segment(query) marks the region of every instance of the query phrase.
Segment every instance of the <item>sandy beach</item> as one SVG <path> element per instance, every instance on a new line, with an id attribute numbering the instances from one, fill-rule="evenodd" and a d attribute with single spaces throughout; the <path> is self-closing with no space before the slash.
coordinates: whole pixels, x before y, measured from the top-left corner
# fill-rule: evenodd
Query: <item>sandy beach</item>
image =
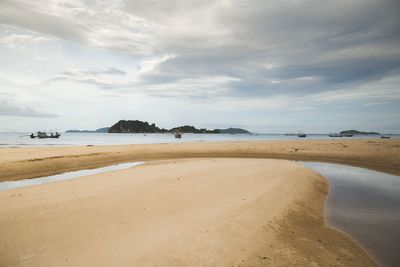
<path id="1" fill-rule="evenodd" d="M 27 148 L 0 148 L 0 181 L 46 176 L 63 172 L 83 169 L 100 167 L 123 162 L 158 160 L 162 159 L 215 157 L 234 158 L 266 158 L 339 163 L 362 167 L 398 175 L 400 174 L 400 140 L 380 140 L 375 139 L 367 140 L 355 139 L 351 140 L 321 140 L 269 141 L 219 142 L 207 142 L 172 144 L 120 145 L 122 146 L 90 146 Z"/>
<path id="2" fill-rule="evenodd" d="M 376 266 L 366 253 L 348 236 L 324 225 L 323 209 L 329 186 L 325 179 L 291 160 L 303 160 L 333 162 L 365 167 L 396 174 L 400 174 L 400 140 L 344 140 L 302 141 L 233 142 L 80 147 L 0 148 L 0 176 L 2 180 L 16 180 L 54 174 L 67 171 L 98 167 L 127 161 L 145 161 L 145 164 L 129 169 L 94 175 L 66 181 L 0 192 L 0 266 Z"/>
<path id="3" fill-rule="evenodd" d="M 363 250 L 347 236 L 324 225 L 323 206 L 329 185 L 324 178 L 297 164 L 287 160 L 205 158 L 155 161 L 125 170 L 89 176 L 67 181 L 0 192 L 0 238 L 0 266 L 375 266 Z"/>

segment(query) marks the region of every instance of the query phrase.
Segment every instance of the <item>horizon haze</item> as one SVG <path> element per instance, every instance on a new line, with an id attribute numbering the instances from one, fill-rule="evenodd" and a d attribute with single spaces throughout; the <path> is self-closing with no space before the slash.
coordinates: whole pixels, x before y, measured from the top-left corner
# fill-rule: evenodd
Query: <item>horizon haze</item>
<path id="1" fill-rule="evenodd" d="M 63 131 L 70 129 L 90 130 L 110 126 L 120 120 L 139 120 L 154 123 L 161 128 L 189 125 L 209 129 L 235 127 L 261 133 L 281 133 L 303 131 L 309 133 L 326 133 L 352 129 L 385 133 L 400 133 L 400 2 L 396 0 L 360 0 L 324 2 L 314 0 L 262 1 L 207 0 L 202 2 L 191 0 L 155 1 L 133 0 L 58 0 L 54 1 L 2 0 L 0 6 L 0 132 L 18 131 L 29 132 L 44 129 Z"/>

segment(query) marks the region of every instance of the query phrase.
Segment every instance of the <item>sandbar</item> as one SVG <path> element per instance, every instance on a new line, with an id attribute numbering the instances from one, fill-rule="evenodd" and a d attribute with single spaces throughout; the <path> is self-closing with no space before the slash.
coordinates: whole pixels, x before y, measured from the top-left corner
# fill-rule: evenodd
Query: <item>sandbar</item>
<path id="1" fill-rule="evenodd" d="M 328 182 L 321 176 L 292 161 L 271 159 L 201 158 L 175 159 L 153 161 L 129 169 L 83 177 L 78 179 L 0 192 L 0 266 L 364 266 L 376 266 L 362 249 L 351 238 L 324 225 L 323 208 L 328 189 Z"/>

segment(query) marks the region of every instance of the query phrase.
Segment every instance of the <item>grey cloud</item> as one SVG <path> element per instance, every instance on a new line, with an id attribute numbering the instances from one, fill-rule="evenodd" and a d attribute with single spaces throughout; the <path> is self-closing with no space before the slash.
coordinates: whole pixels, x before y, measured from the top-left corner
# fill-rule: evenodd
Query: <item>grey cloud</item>
<path id="1" fill-rule="evenodd" d="M 20 106 L 13 103 L 8 102 L 4 100 L 0 100 L 0 116 L 8 116 L 29 117 L 45 117 L 43 118 L 52 117 L 57 117 L 57 115 L 55 114 L 44 112 L 39 111 L 29 107 Z"/>
<path id="2" fill-rule="evenodd" d="M 0 23 L 10 25 L 53 36 L 66 40 L 86 45 L 125 52 L 130 54 L 139 55 L 148 54 L 152 49 L 151 40 L 147 33 L 153 26 L 151 23 L 123 12 L 116 9 L 111 9 L 112 5 L 106 6 L 97 5 L 97 1 L 86 1 L 88 2 L 74 1 L 73 3 L 53 1 L 45 2 L 46 1 L 12 0 L 2 0 L 0 3 Z"/>
<path id="3" fill-rule="evenodd" d="M 173 82 L 185 77 L 198 78 L 209 75 L 222 75 L 235 77 L 241 80 L 232 85 L 231 94 L 254 96 L 287 93 L 313 93 L 317 91 L 335 90 L 349 84 L 356 84 L 381 79 L 392 72 L 400 69 L 400 15 L 400 4 L 396 1 L 339 1 L 322 3 L 318 1 L 292 1 L 278 2 L 254 1 L 246 6 L 245 0 L 219 10 L 216 27 L 224 28 L 230 35 L 222 41 L 218 39 L 207 39 L 208 44 L 201 48 L 196 43 L 186 41 L 185 36 L 169 36 L 163 40 L 172 53 L 181 55 L 160 64 L 158 69 L 144 77 L 147 84 Z M 313 82 L 305 82 L 297 79 L 304 77 L 319 77 Z M 276 80 L 285 80 L 278 84 L 268 83 Z"/>
<path id="4" fill-rule="evenodd" d="M 139 84 L 135 83 L 113 84 L 101 79 L 101 75 L 126 75 L 120 70 L 64 72 L 49 81 L 66 80 L 94 84 L 107 89 L 142 86 L 146 87 L 168 85 L 190 79 L 193 83 L 184 90 L 195 90 L 197 80 L 201 88 L 201 80 L 210 77 L 230 77 L 234 79 L 229 85 L 229 90 L 221 90 L 221 94 L 232 96 L 262 96 L 278 94 L 308 94 L 342 88 L 382 79 L 400 70 L 400 5 L 398 0 L 363 0 L 322 2 L 315 0 L 293 1 L 219 1 L 209 0 L 205 1 L 183 0 L 162 1 L 128 0 L 102 5 L 100 1 L 87 1 L 58 6 L 62 12 L 53 15 L 50 9 L 40 10 L 30 1 L 17 1 L 3 0 L 0 4 L 0 22 L 26 28 L 80 43 L 140 55 L 146 54 L 150 58 L 166 54 L 177 55 L 162 62 L 152 70 L 141 75 Z"/>
<path id="5" fill-rule="evenodd" d="M 63 39 L 81 43 L 87 42 L 87 33 L 89 30 L 86 26 L 76 21 L 72 21 L 60 16 L 45 13 L 41 10 L 37 10 L 35 6 L 23 1 L 2 0 L 0 3 L 0 23 L 8 25 L 11 25 L 55 36 Z"/>

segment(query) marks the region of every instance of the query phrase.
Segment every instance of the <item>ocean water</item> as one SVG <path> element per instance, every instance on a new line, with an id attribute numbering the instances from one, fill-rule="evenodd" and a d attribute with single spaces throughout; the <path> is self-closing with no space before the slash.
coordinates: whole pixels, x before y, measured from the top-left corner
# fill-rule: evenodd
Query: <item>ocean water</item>
<path id="1" fill-rule="evenodd" d="M 347 139 L 374 138 L 380 138 L 380 135 L 356 136 L 349 138 L 332 138 L 325 134 L 308 134 L 306 138 L 299 138 L 296 136 L 288 136 L 284 134 L 256 134 L 252 135 L 246 134 L 183 134 L 181 139 L 176 139 L 173 134 L 126 134 L 90 133 L 63 133 L 59 139 L 32 139 L 29 137 L 30 133 L 0 133 L 0 147 L 14 147 L 37 146 L 51 146 L 55 145 L 59 146 L 90 145 L 112 145 L 135 144 L 179 143 L 186 142 L 233 141 L 268 140 L 297 140 L 301 139 L 312 140 L 321 140 L 328 139 L 343 140 Z M 400 135 L 394 135 L 390 138 L 400 138 Z"/>
<path id="2" fill-rule="evenodd" d="M 393 175 L 361 168 L 335 164 L 310 162 L 303 162 L 302 164 L 307 167 L 326 177 L 330 185 L 330 189 L 325 206 L 326 222 L 330 225 L 341 230 L 349 235 L 360 244 L 364 247 L 367 252 L 373 256 L 380 266 L 393 267 L 400 267 L 400 261 L 400 176 Z"/>

